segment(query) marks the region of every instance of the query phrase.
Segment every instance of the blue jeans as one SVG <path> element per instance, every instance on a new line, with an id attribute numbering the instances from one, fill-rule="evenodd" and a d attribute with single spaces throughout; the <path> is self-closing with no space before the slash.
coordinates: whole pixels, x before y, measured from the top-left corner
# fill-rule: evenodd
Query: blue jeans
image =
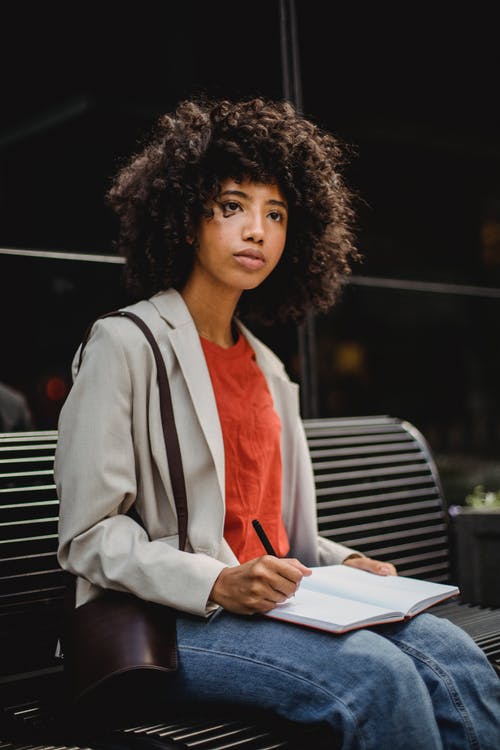
<path id="1" fill-rule="evenodd" d="M 246 617 L 223 612 L 209 620 L 178 614 L 179 671 L 173 676 L 171 700 L 204 702 L 227 701 L 244 706 L 271 709 L 288 719 L 308 723 L 327 721 L 343 739 L 342 749 L 407 750 L 455 749 L 500 750 L 500 681 L 482 652 L 464 632 L 447 621 L 428 614 L 421 614 L 409 622 L 357 630 L 340 636 L 258 616 Z"/>

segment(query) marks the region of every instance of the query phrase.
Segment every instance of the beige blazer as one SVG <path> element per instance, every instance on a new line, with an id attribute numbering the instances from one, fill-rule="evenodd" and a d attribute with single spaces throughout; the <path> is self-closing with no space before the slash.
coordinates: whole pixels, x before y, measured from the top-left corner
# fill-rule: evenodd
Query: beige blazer
<path id="1" fill-rule="evenodd" d="M 199 615 L 208 615 L 215 605 L 208 601 L 210 590 L 223 567 L 239 564 L 223 536 L 225 504 L 223 439 L 211 381 L 195 325 L 179 292 L 171 289 L 129 307 L 151 327 L 166 362 L 185 475 L 189 515 L 187 552 L 178 550 L 177 524 L 159 411 L 159 395 L 153 353 L 142 332 L 126 318 L 106 318 L 95 323 L 85 349 L 80 370 L 76 373 L 77 352 L 73 365 L 74 383 L 59 417 L 55 475 L 60 507 L 58 558 L 62 567 L 78 576 L 77 606 L 96 596 L 102 587 L 130 591 L 141 597 Z M 299 413 L 298 386 L 289 380 L 279 359 L 243 326 L 239 326 L 252 347 L 269 387 L 282 424 L 283 496 L 283 517 L 291 545 L 291 554 L 309 566 L 339 562 L 354 551 L 317 536 L 314 483 L 307 445 Z M 150 541 L 142 528 L 124 513 L 134 502 L 149 532 Z"/>

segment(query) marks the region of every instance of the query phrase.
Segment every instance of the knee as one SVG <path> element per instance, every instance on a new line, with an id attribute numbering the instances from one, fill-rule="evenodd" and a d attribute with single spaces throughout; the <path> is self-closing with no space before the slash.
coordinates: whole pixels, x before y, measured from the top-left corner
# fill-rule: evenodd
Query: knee
<path id="1" fill-rule="evenodd" d="M 370 679 L 377 691 L 388 693 L 401 693 L 410 695 L 426 691 L 413 661 L 409 656 L 402 652 L 398 648 L 390 649 L 384 647 L 371 654 L 367 660 L 365 674 L 369 675 Z"/>
<path id="2" fill-rule="evenodd" d="M 335 717 L 345 714 L 355 718 L 355 732 L 379 738 L 377 744 L 373 742 L 373 747 L 391 747 L 434 748 L 440 746 L 438 730 L 430 695 L 412 659 L 393 644 L 387 642 L 384 638 L 373 633 L 368 639 L 364 635 L 353 648 L 351 667 L 357 677 L 336 696 L 341 700 L 333 703 L 331 709 Z M 343 724 L 345 732 L 348 724 Z M 344 658 L 349 659 L 347 652 Z"/>
<path id="3" fill-rule="evenodd" d="M 469 634 L 448 620 L 427 613 L 423 613 L 409 622 L 406 627 L 391 640 L 405 648 L 410 648 L 434 661 L 446 669 L 454 664 L 484 663 L 488 660 Z"/>
<path id="4" fill-rule="evenodd" d="M 396 644 L 392 643 L 385 638 L 371 631 L 360 632 L 360 637 L 352 640 L 347 651 L 344 655 L 344 663 L 350 663 L 356 678 L 356 692 L 367 697 L 371 701 L 383 703 L 387 707 L 390 703 L 391 699 L 395 701 L 400 698 L 403 704 L 410 706 L 422 701 L 427 702 L 429 698 L 425 685 L 412 658 L 399 648 Z"/>

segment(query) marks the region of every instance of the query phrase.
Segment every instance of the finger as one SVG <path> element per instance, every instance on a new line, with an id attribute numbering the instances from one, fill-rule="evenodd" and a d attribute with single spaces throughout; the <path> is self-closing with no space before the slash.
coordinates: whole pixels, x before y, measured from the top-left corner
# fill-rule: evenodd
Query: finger
<path id="1" fill-rule="evenodd" d="M 312 569 L 306 566 L 298 560 L 294 558 L 285 558 L 285 560 L 291 564 L 299 570 L 302 574 L 306 576 L 310 576 L 312 573 Z"/>
<path id="2" fill-rule="evenodd" d="M 239 591 L 246 591 L 257 602 L 267 600 L 276 603 L 284 601 L 295 593 L 302 576 L 297 569 L 281 560 L 272 556 L 264 556 L 241 566 L 240 571 L 244 572 L 246 581 Z"/>
<path id="3" fill-rule="evenodd" d="M 289 598 L 295 594 L 301 581 L 296 582 L 289 579 L 278 574 L 274 574 L 270 580 L 269 584 L 273 592 L 273 594 L 269 597 L 274 599 L 274 592 L 283 596 L 284 600 Z"/>
<path id="4" fill-rule="evenodd" d="M 382 571 L 378 574 L 385 575 L 392 575 L 396 576 L 398 575 L 396 567 L 393 564 L 389 563 L 384 563 L 382 566 Z"/>
<path id="5" fill-rule="evenodd" d="M 385 576 L 390 575 L 396 575 L 396 569 L 394 565 L 390 563 L 378 561 L 376 560 L 372 560 L 372 566 L 371 568 L 373 572 L 379 575 Z"/>
<path id="6" fill-rule="evenodd" d="M 297 560 L 285 559 L 280 559 L 273 557 L 265 556 L 259 560 L 254 570 L 259 573 L 259 582 L 265 586 L 268 586 L 273 592 L 278 592 L 286 598 L 293 596 L 296 592 L 299 585 L 303 577 L 302 567 L 307 571 L 310 571 Z M 267 594 L 271 600 L 275 600 L 274 593 Z"/>
<path id="7" fill-rule="evenodd" d="M 295 594 L 301 583 L 303 577 L 311 575 L 312 571 L 308 568 L 297 561 L 293 560 L 286 560 L 286 566 L 281 566 L 277 572 L 281 578 L 279 585 L 273 582 L 273 586 L 279 590 L 290 595 Z"/>
<path id="8" fill-rule="evenodd" d="M 308 576 L 312 574 L 312 569 L 304 565 L 298 560 L 294 558 L 283 558 L 279 560 L 280 565 L 278 569 L 285 576 L 292 580 L 299 582 L 304 576 Z"/>
<path id="9" fill-rule="evenodd" d="M 290 597 L 290 595 L 286 595 L 276 590 L 270 586 L 262 587 L 257 591 L 255 589 L 246 599 L 245 603 L 250 613 L 265 612 L 287 601 Z"/>
<path id="10" fill-rule="evenodd" d="M 381 576 L 396 575 L 396 570 L 394 566 L 389 563 L 385 563 L 374 561 L 374 563 L 371 567 L 371 571 L 376 574 Z"/>
<path id="11" fill-rule="evenodd" d="M 294 583 L 298 584 L 305 574 L 309 575 L 309 569 L 302 565 L 298 560 L 286 558 L 278 558 L 270 556 L 266 556 L 260 559 L 269 571 L 279 575 Z"/>
<path id="12" fill-rule="evenodd" d="M 397 575 L 396 569 L 393 564 L 380 561 L 367 557 L 358 557 L 356 558 L 351 558 L 345 561 L 348 566 L 360 569 L 379 575 Z"/>

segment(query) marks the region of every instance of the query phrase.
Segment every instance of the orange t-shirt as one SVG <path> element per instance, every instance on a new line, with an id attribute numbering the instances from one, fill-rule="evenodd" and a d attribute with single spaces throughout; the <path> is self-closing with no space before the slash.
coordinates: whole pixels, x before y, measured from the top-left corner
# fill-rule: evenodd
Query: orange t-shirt
<path id="1" fill-rule="evenodd" d="M 254 352 L 241 333 L 236 343 L 226 349 L 200 336 L 215 395 L 224 441 L 225 463 L 226 507 L 224 535 L 240 563 L 266 554 L 262 544 L 252 525 L 253 518 L 259 520 L 278 556 L 283 557 L 288 553 L 289 544 L 281 513 L 282 470 L 280 440 L 281 426 L 279 417 L 275 410 L 266 381 L 256 361 Z"/>

